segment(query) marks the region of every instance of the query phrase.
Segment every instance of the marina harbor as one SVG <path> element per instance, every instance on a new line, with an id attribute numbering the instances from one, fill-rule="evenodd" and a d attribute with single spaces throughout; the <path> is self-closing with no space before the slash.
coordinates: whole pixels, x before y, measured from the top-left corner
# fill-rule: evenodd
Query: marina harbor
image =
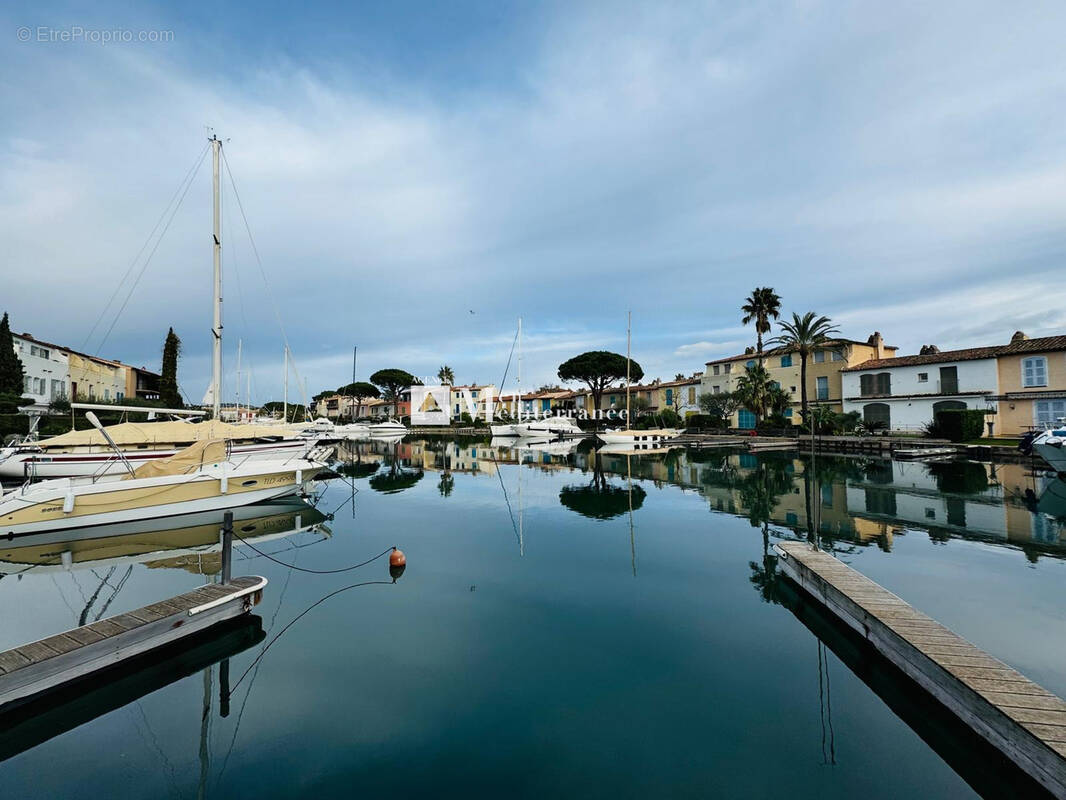
<path id="1" fill-rule="evenodd" d="M 1066 194 L 1064 5 L 777 3 L 559 3 L 136 4 L 9 7 L 0 148 L 5 266 L 0 318 L 0 778 L 4 800 L 380 798 L 774 798 L 832 800 L 1066 798 Z"/>

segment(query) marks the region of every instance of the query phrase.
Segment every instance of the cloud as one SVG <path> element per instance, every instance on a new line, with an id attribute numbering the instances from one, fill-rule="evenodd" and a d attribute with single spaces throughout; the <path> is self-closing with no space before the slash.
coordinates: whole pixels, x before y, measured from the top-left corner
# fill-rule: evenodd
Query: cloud
<path id="1" fill-rule="evenodd" d="M 560 361 L 587 348 L 624 351 L 626 310 L 634 312 L 633 354 L 649 375 L 691 373 L 709 356 L 737 353 L 751 337 L 736 328 L 737 308 L 753 285 L 772 285 L 782 295 L 785 311 L 814 309 L 832 317 L 857 339 L 877 329 L 907 353 L 927 342 L 978 344 L 1019 327 L 1053 331 L 1063 318 L 1051 311 L 1066 300 L 1059 270 L 1066 254 L 1066 150 L 1052 133 L 1066 125 L 1066 63 L 1055 34 L 1066 20 L 1062 6 L 1035 7 L 898 5 L 890 16 L 813 4 L 773 7 L 756 4 L 549 7 L 501 32 L 469 20 L 463 41 L 484 57 L 466 62 L 439 41 L 414 58 L 403 40 L 358 52 L 307 38 L 299 17 L 277 17 L 269 33 L 237 17 L 221 33 L 205 34 L 191 22 L 168 48 L 7 47 L 0 65 L 17 78 L 0 88 L 8 113 L 0 124 L 0 228 L 7 260 L 4 301 L 17 329 L 79 347 L 203 143 L 206 122 L 227 139 L 226 151 L 263 265 L 264 283 L 231 188 L 224 186 L 226 372 L 231 375 L 238 336 L 264 396 L 280 394 L 282 338 L 273 302 L 311 392 L 350 380 L 350 348 L 359 345 L 361 375 L 389 365 L 428 375 L 447 362 L 462 380 L 500 380 L 519 315 L 525 320 L 523 382 L 550 382 Z M 169 324 L 185 339 L 182 384 L 201 395 L 210 343 L 210 197 L 205 163 L 101 355 L 152 365 Z M 293 39 L 287 48 L 253 46 L 284 28 Z M 162 6 L 139 11 L 146 24 L 171 22 Z"/>

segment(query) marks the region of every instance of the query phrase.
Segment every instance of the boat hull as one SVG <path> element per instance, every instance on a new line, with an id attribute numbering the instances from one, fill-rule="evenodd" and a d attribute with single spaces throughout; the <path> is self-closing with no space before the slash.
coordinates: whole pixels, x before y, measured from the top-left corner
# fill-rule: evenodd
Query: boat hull
<path id="1" fill-rule="evenodd" d="M 1033 450 L 1058 473 L 1066 473 L 1066 447 L 1040 443 L 1034 443 Z"/>
<path id="2" fill-rule="evenodd" d="M 11 538 L 37 533 L 158 518 L 174 515 L 218 510 L 280 498 L 297 493 L 322 467 L 315 467 L 285 472 L 256 473 L 252 470 L 228 474 L 225 492 L 218 477 L 197 476 L 183 482 L 130 481 L 142 485 L 123 489 L 117 481 L 96 484 L 103 489 L 97 492 L 76 494 L 69 511 L 65 511 L 65 494 L 62 490 L 8 495 L 0 508 L 0 536 Z"/>
<path id="3" fill-rule="evenodd" d="M 16 451 L 0 462 L 0 479 L 21 480 L 31 477 L 44 479 L 53 478 L 123 474 L 127 468 L 110 452 L 86 453 L 59 453 L 51 454 L 44 452 Z M 317 443 L 307 439 L 294 439 L 277 442 L 234 446 L 231 451 L 232 458 L 277 459 L 304 455 Z M 135 468 L 149 462 L 171 457 L 183 448 L 124 451 L 125 458 Z"/>
<path id="4" fill-rule="evenodd" d="M 494 437 L 517 437 L 519 433 L 516 425 L 510 424 L 498 424 L 490 426 L 491 434 Z"/>

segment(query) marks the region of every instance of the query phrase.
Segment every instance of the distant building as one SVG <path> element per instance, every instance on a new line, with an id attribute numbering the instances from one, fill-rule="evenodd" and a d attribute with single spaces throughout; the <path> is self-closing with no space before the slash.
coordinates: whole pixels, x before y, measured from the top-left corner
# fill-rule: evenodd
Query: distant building
<path id="1" fill-rule="evenodd" d="M 886 344 L 878 331 L 864 341 L 836 337 L 809 356 L 807 366 L 807 396 L 810 405 L 823 405 L 838 413 L 843 410 L 842 370 L 869 360 L 891 360 L 898 348 Z M 802 396 L 800 388 L 801 358 L 794 349 L 782 347 L 764 351 L 762 359 L 771 379 L 791 395 L 791 404 L 784 415 L 798 423 Z M 759 357 L 751 347 L 750 352 L 707 362 L 701 381 L 701 393 L 716 394 L 735 391 L 737 378 L 758 363 Z M 754 428 L 756 420 L 753 412 L 743 408 L 735 412 L 730 422 L 731 427 L 746 429 Z"/>
<path id="2" fill-rule="evenodd" d="M 28 334 L 24 333 L 20 335 L 13 334 L 14 349 L 22 363 L 24 371 L 23 396 L 33 399 L 34 405 L 22 408 L 25 413 L 39 414 L 47 412 L 49 406 L 53 401 L 69 399 L 69 351 L 56 345 L 38 340 Z"/>
<path id="3" fill-rule="evenodd" d="M 997 354 L 998 394 L 998 431 L 1010 435 L 1024 432 L 1031 427 L 1043 429 L 1051 426 L 1066 415 L 1066 335 L 1031 339 L 1021 332 L 1016 332 L 1008 344 L 1002 347 Z"/>

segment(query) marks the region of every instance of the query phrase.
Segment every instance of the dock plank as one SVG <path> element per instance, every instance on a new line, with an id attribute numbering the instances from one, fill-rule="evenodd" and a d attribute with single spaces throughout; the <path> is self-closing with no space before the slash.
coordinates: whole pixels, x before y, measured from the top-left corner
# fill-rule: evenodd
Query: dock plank
<path id="1" fill-rule="evenodd" d="M 916 609 L 901 598 L 830 555 L 804 542 L 781 542 L 776 545 L 782 572 L 837 616 L 971 728 L 1057 797 L 1066 798 L 1066 702 Z"/>

